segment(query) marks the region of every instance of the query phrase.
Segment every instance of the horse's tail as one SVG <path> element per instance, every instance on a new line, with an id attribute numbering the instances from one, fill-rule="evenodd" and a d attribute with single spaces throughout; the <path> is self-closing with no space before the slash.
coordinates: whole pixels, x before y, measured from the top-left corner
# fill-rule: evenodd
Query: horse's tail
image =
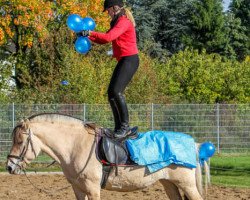
<path id="1" fill-rule="evenodd" d="M 196 177 L 196 185 L 199 192 L 202 197 L 203 194 L 203 190 L 202 183 L 203 185 L 202 176 L 202 171 L 200 162 L 197 162 L 197 165 L 195 173 Z"/>
<path id="2" fill-rule="evenodd" d="M 203 162 L 204 172 L 204 178 L 205 193 L 203 190 L 203 183 L 202 168 L 201 163 L 199 159 L 199 148 L 200 144 L 196 143 L 197 161 L 197 165 L 195 173 L 196 177 L 196 185 L 199 192 L 201 196 L 203 196 L 205 200 L 207 196 L 207 190 L 208 186 L 210 183 L 210 168 L 207 161 L 205 161 Z"/>
<path id="3" fill-rule="evenodd" d="M 207 199 L 208 189 L 209 184 L 210 186 L 210 169 L 209 165 L 207 161 L 204 161 L 203 165 L 204 164 L 205 179 L 205 184 L 204 182 L 205 188 L 205 194 L 204 195 L 205 199 Z"/>

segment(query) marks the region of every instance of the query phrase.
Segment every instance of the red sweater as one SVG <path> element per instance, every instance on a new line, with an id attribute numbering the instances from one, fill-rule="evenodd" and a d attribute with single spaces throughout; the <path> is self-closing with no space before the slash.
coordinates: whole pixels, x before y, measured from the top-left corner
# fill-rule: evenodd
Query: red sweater
<path id="1" fill-rule="evenodd" d="M 137 54 L 138 52 L 136 40 L 136 34 L 135 29 L 131 21 L 125 16 L 121 16 L 118 20 L 114 27 L 109 30 L 105 33 L 101 33 L 92 31 L 90 36 L 89 37 L 90 40 L 99 44 L 104 44 L 112 41 L 113 57 L 115 57 L 118 61 L 122 58 L 121 57 L 133 55 Z"/>

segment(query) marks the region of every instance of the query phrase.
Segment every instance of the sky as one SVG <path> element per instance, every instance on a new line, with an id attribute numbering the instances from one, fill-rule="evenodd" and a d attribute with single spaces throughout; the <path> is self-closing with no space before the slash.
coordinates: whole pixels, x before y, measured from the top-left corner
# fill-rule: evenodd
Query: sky
<path id="1" fill-rule="evenodd" d="M 224 4 L 224 10 L 227 10 L 228 7 L 231 1 L 232 0 L 223 0 Z"/>

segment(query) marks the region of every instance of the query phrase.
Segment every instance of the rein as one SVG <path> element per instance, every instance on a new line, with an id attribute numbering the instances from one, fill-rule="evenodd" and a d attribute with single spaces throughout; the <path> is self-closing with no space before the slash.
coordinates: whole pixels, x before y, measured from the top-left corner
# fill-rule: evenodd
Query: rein
<path id="1" fill-rule="evenodd" d="M 28 176 L 25 169 L 22 169 L 22 170 L 24 173 L 26 177 L 29 182 L 33 187 L 41 192 L 48 194 L 56 193 L 57 192 L 68 188 L 72 186 L 70 185 L 66 186 L 55 190 L 49 191 L 45 189 L 41 188 L 40 188 L 33 183 Z"/>
<path id="2" fill-rule="evenodd" d="M 91 147 L 91 149 L 86 162 L 84 167 L 83 168 L 78 174 L 76 180 L 78 180 L 80 176 L 79 175 L 86 169 L 87 165 L 88 164 L 93 153 L 95 148 L 94 149 L 96 142 L 97 144 L 97 138 L 99 135 L 99 133 L 95 131 L 95 134 L 92 134 L 88 132 L 88 134 L 93 135 L 95 136 L 93 137 L 95 137 Z"/>

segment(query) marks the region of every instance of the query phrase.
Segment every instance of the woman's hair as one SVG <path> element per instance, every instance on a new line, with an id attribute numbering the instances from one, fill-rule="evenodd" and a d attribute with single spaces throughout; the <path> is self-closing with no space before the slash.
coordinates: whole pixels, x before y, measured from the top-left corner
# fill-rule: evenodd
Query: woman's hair
<path id="1" fill-rule="evenodd" d="M 115 5 L 114 7 L 113 5 L 114 11 L 116 11 L 120 10 L 120 11 L 115 17 L 112 21 L 111 24 L 111 26 L 112 28 L 120 16 L 125 15 L 126 15 L 126 16 L 132 23 L 135 28 L 136 24 L 133 16 L 131 12 L 128 8 L 117 6 L 119 5 Z"/>
<path id="2" fill-rule="evenodd" d="M 131 12 L 128 8 L 124 8 L 125 12 L 125 14 L 130 21 L 131 21 L 135 28 L 136 24 L 134 18 Z"/>

